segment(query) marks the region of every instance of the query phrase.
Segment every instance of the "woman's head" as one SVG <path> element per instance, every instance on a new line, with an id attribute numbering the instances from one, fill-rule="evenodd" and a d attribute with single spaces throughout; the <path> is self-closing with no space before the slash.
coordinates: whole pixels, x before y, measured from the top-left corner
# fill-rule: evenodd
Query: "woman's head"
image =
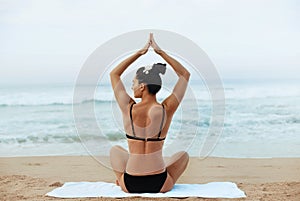
<path id="1" fill-rule="evenodd" d="M 159 63 L 149 66 L 141 67 L 137 70 L 136 75 L 136 80 L 133 82 L 139 82 L 133 84 L 144 84 L 150 94 L 154 95 L 161 89 L 162 81 L 160 75 L 161 74 L 165 74 L 166 68 L 166 64 Z"/>

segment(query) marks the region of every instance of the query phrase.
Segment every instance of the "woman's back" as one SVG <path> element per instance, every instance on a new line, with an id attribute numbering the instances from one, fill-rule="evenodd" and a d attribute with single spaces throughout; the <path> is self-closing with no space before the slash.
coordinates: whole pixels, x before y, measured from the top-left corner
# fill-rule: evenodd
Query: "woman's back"
<path id="1" fill-rule="evenodd" d="M 128 114 L 123 114 L 124 125 L 127 136 L 129 140 L 129 148 L 133 149 L 130 153 L 145 154 L 155 151 L 163 145 L 164 140 L 166 137 L 167 131 L 169 127 L 167 124 L 168 120 L 164 106 L 157 103 L 139 103 L 137 104 L 132 104 L 128 110 Z M 136 145 L 139 149 L 135 149 Z M 154 150 L 150 149 L 154 147 Z M 134 146 L 130 146 L 132 144 Z"/>
<path id="2" fill-rule="evenodd" d="M 124 114 L 124 119 L 127 119 L 124 124 L 126 133 L 128 139 L 129 153 L 129 157 L 126 169 L 126 173 L 127 172 L 134 175 L 144 175 L 156 173 L 164 171 L 165 165 L 162 156 L 162 150 L 164 142 L 166 135 L 166 131 L 167 130 L 163 129 L 166 121 L 165 115 L 165 111 L 163 106 L 157 103 L 141 103 L 135 104 L 133 103 L 129 109 L 129 114 Z M 157 161 L 154 164 L 153 161 Z"/>
<path id="3" fill-rule="evenodd" d="M 153 138 L 157 137 L 160 132 L 160 127 L 162 122 L 162 130 L 164 125 L 166 117 L 165 116 L 165 110 L 161 104 L 155 103 L 145 103 L 141 102 L 139 103 L 130 105 L 129 109 L 129 113 L 124 115 L 128 117 L 131 122 L 130 114 L 130 110 L 132 114 L 133 126 L 133 129 L 131 125 L 127 127 L 125 127 L 126 131 L 127 131 L 133 135 L 134 135 L 133 130 L 135 131 L 135 135 L 140 137 L 147 138 Z M 159 135 L 162 136 L 162 133 Z"/>

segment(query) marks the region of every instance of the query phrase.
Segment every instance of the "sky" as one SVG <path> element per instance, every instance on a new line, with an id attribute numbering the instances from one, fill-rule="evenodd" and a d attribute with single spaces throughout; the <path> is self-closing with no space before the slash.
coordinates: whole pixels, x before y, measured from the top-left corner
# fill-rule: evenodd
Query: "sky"
<path id="1" fill-rule="evenodd" d="M 83 64 L 92 52 L 102 44 L 119 35 L 136 30 L 151 29 L 157 29 L 175 32 L 190 39 L 206 52 L 208 56 L 215 65 L 222 79 L 300 79 L 300 2 L 296 0 L 245 0 L 241 1 L 235 0 L 184 0 L 179 1 L 165 0 L 132 0 L 128 1 L 120 0 L 99 1 L 93 0 L 23 0 L 0 0 L 0 83 L 31 83 L 74 82 Z"/>

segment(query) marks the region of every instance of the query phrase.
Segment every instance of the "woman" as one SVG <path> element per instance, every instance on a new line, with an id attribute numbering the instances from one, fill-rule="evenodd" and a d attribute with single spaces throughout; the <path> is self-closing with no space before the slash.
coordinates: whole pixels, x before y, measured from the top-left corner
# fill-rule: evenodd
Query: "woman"
<path id="1" fill-rule="evenodd" d="M 149 39 L 145 47 L 123 61 L 110 72 L 111 83 L 114 90 L 115 96 L 123 116 L 124 127 L 128 141 L 129 152 L 120 146 L 115 146 L 111 149 L 110 154 L 111 164 L 117 178 L 116 183 L 121 186 L 123 191 L 131 193 L 154 193 L 170 191 L 173 187 L 177 180 L 187 167 L 189 157 L 187 153 L 183 151 L 177 153 L 172 156 L 168 164 L 165 164 L 162 154 L 163 145 L 173 116 L 183 97 L 186 89 L 190 74 L 180 63 L 160 49 L 154 40 L 153 35 L 151 33 Z M 156 64 L 149 66 L 139 68 L 134 79 L 132 88 L 135 98 L 141 98 L 141 101 L 137 103 L 128 95 L 120 78 L 122 74 L 127 68 L 131 64 L 142 55 L 146 54 L 150 46 L 172 67 L 178 76 L 178 80 L 171 95 L 164 100 L 160 105 L 157 101 L 156 94 L 161 89 L 161 81 L 160 74 L 164 74 L 166 69 L 166 64 Z"/>

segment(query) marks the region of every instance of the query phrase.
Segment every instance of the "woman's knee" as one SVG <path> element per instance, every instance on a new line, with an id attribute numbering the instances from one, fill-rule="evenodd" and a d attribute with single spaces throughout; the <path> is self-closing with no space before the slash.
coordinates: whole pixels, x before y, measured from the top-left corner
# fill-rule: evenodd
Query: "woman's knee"
<path id="1" fill-rule="evenodd" d="M 186 160 L 188 163 L 189 159 L 189 155 L 185 150 L 184 152 L 183 150 L 182 155 L 183 160 Z"/>
<path id="2" fill-rule="evenodd" d="M 180 155 L 177 161 L 181 163 L 181 166 L 185 169 L 187 167 L 189 160 L 189 154 L 187 152 L 183 151 L 178 154 Z"/>
<path id="3" fill-rule="evenodd" d="M 121 149 L 122 151 L 123 149 L 121 146 L 117 145 L 113 146 L 110 150 L 110 156 L 120 153 Z"/>
<path id="4" fill-rule="evenodd" d="M 188 161 L 189 159 L 189 154 L 185 151 L 179 151 L 181 152 L 177 152 L 176 155 L 175 153 L 173 157 L 177 159 L 175 160 L 179 160 L 183 161 L 181 160 Z"/>
<path id="5" fill-rule="evenodd" d="M 121 154 L 120 153 L 120 146 L 118 145 L 114 146 L 110 149 L 110 160 L 112 165 L 113 165 L 117 162 L 118 161 L 115 161 L 119 159 Z"/>
<path id="6" fill-rule="evenodd" d="M 112 168 L 115 172 L 124 172 L 128 158 L 128 152 L 120 146 L 117 145 L 117 146 L 112 147 L 110 151 L 110 161 Z"/>
<path id="7" fill-rule="evenodd" d="M 182 157 L 189 158 L 189 154 L 185 151 L 182 151 L 178 152 Z"/>

